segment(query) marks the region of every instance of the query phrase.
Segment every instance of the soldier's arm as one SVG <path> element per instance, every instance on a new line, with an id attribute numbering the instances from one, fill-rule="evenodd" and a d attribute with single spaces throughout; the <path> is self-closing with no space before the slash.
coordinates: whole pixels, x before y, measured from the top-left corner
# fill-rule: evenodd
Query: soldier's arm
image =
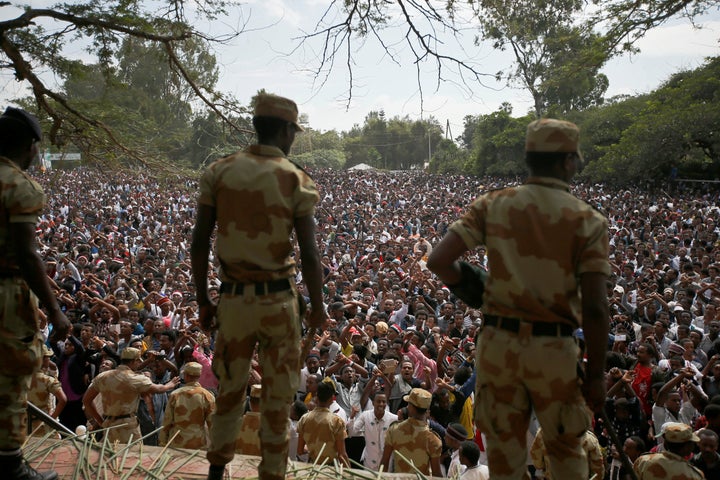
<path id="1" fill-rule="evenodd" d="M 55 340 L 64 340 L 70 327 L 70 323 L 60 309 L 56 297 L 51 289 L 45 266 L 37 251 L 35 223 L 27 222 L 10 222 L 8 228 L 11 244 L 19 264 L 21 276 L 43 305 L 48 311 L 48 320 L 54 327 L 53 335 Z"/>
<path id="2" fill-rule="evenodd" d="M 447 285 L 457 285 L 461 280 L 461 270 L 456 260 L 467 250 L 467 246 L 459 235 L 450 230 L 433 250 L 428 259 L 427 266 L 432 271 Z"/>
<path id="3" fill-rule="evenodd" d="M 388 445 L 386 440 L 381 460 L 382 471 L 387 472 L 389 468 L 390 458 L 393 452 L 392 447 Z"/>
<path id="4" fill-rule="evenodd" d="M 56 401 L 55 409 L 51 412 L 50 416 L 57 419 L 67 403 L 67 398 L 58 381 L 58 386 L 51 392 L 54 396 Z"/>
<path id="5" fill-rule="evenodd" d="M 321 261 L 315 237 L 315 225 L 313 215 L 303 216 L 304 217 L 295 218 L 294 225 L 301 254 L 302 271 L 303 279 L 307 287 L 310 297 L 311 312 L 308 321 L 308 326 L 317 328 L 322 326 L 325 320 L 325 316 L 323 308 L 322 289 L 322 281 L 323 277 Z"/>
<path id="6" fill-rule="evenodd" d="M 193 277 L 196 288 L 196 298 L 200 307 L 205 306 L 210 304 L 207 289 L 208 263 L 211 244 L 210 240 L 216 223 L 216 211 L 214 207 L 199 203 L 195 227 L 192 234 L 192 238 L 190 250 Z"/>
<path id="7" fill-rule="evenodd" d="M 442 477 L 442 473 L 440 465 L 440 457 L 434 457 L 436 458 L 431 458 L 430 462 L 431 466 L 432 476 L 437 477 Z"/>
<path id="8" fill-rule="evenodd" d="M 174 414 L 176 398 L 175 396 L 171 396 L 165 409 L 163 420 L 162 428 L 159 433 L 158 443 L 161 447 L 167 445 L 169 433 L 174 423 Z"/>
<path id="9" fill-rule="evenodd" d="M 603 408 L 606 396 L 604 375 L 608 333 L 609 329 L 609 310 L 607 300 L 606 284 L 607 276 L 597 272 L 587 272 L 580 275 L 580 283 L 582 298 L 582 324 L 586 345 L 587 358 L 586 373 L 586 380 L 583 385 L 584 395 L 589 407 L 597 413 Z"/>
<path id="10" fill-rule="evenodd" d="M 103 420 L 94 404 L 94 399 L 98 396 L 100 392 L 91 384 L 86 391 L 84 395 L 82 400 L 85 411 L 86 417 L 95 422 L 99 426 L 103 424 Z"/>

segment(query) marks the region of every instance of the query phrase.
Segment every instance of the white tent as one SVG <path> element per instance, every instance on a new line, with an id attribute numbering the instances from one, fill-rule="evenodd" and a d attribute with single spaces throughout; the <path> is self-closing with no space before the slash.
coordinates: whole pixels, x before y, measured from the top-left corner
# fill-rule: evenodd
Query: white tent
<path id="1" fill-rule="evenodd" d="M 371 166 L 364 163 L 361 163 L 349 168 L 348 170 L 375 170 L 375 168 Z"/>

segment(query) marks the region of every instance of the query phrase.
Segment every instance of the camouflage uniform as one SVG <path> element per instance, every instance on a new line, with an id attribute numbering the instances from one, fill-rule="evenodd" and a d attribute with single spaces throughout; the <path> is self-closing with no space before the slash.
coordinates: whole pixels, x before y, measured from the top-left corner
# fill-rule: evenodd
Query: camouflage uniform
<path id="1" fill-rule="evenodd" d="M 259 434 L 261 420 L 261 416 L 259 412 L 255 412 L 249 411 L 244 414 L 241 428 L 236 441 L 236 453 L 247 455 L 261 456 L 261 448 Z"/>
<path id="2" fill-rule="evenodd" d="M 402 422 L 391 425 L 386 434 L 385 441 L 385 447 L 391 447 L 393 451 L 398 452 L 414 464 L 415 468 L 426 475 L 432 475 L 430 459 L 440 457 L 442 453 L 442 441 L 434 432 L 430 430 L 427 422 L 412 418 L 408 418 Z M 395 454 L 394 458 L 393 473 L 416 473 L 414 468 Z"/>
<path id="3" fill-rule="evenodd" d="M 26 405 L 27 393 L 34 372 L 39 369 L 42 361 L 42 336 L 39 330 L 37 311 L 37 299 L 24 281 L 20 277 L 18 264 L 10 244 L 8 229 L 9 223 L 36 223 L 46 201 L 42 188 L 9 159 L 0 156 L 0 249 L 3 253 L 0 257 L 0 310 L 5 313 L 0 317 L 0 450 L 15 450 L 20 448 L 25 439 L 27 424 Z"/>
<path id="4" fill-rule="evenodd" d="M 589 477 L 596 475 L 595 479 L 602 479 L 605 475 L 605 462 L 600 444 L 596 436 L 590 431 L 586 431 L 581 440 L 582 447 L 586 454 L 588 459 Z M 543 439 L 542 429 L 539 429 L 530 450 L 530 454 L 534 465 L 536 469 L 541 469 L 545 472 L 543 477 L 547 480 L 551 480 L 555 477 L 549 472 L 549 461 Z"/>
<path id="5" fill-rule="evenodd" d="M 178 432 L 171 445 L 178 448 L 201 449 L 207 448 L 207 441 L 206 424 L 210 426 L 210 415 L 215 409 L 215 397 L 196 381 L 187 384 L 171 393 L 165 411 L 163 422 L 163 428 L 160 432 L 159 442 L 162 447 Z"/>
<path id="6" fill-rule="evenodd" d="M 51 395 L 57 396 L 58 392 L 62 392 L 62 387 L 58 379 L 52 376 L 46 374 L 38 370 L 33 376 L 27 398 L 27 400 L 43 411 L 49 414 L 51 413 Z M 41 436 L 49 431 L 49 427 L 43 423 L 36 433 Z M 35 427 L 34 423 L 31 430 Z"/>
<path id="7" fill-rule="evenodd" d="M 212 368 L 221 383 L 210 435 L 211 442 L 207 457 L 212 465 L 225 465 L 233 459 L 245 400 L 251 357 L 258 342 L 260 363 L 263 367 L 260 435 L 263 459 L 259 467 L 260 478 L 284 478 L 287 462 L 289 406 L 299 384 L 300 326 L 297 296 L 293 280 L 296 270 L 290 238 L 295 218 L 313 215 L 318 196 L 314 183 L 307 174 L 286 159 L 280 148 L 266 145 L 252 145 L 242 152 L 220 159 L 209 166 L 200 182 L 199 204 L 215 207 L 217 230 L 216 250 L 221 266 L 220 278 L 226 285 L 236 285 L 235 289 L 223 292 L 217 310 L 218 334 Z M 287 289 L 266 294 L 264 282 L 279 282 L 288 280 Z M 237 286 L 244 287 L 241 294 L 236 291 Z"/>
<path id="8" fill-rule="evenodd" d="M 327 408 L 323 407 L 317 407 L 310 412 L 304 415 L 299 421 L 297 427 L 298 436 L 303 438 L 308 450 L 310 462 L 325 463 L 332 464 L 334 459 L 338 458 L 338 453 L 335 447 L 338 439 L 345 439 L 347 435 L 345 422 L 339 417 Z"/>
<path id="9" fill-rule="evenodd" d="M 490 272 L 484 293 L 486 324 L 492 316 L 502 322 L 503 318 L 514 320 L 518 330 L 514 332 L 498 327 L 483 327 L 476 350 L 477 378 L 475 417 L 481 432 L 486 435 L 489 466 L 493 480 L 516 479 L 526 474 L 527 445 L 525 435 L 533 407 L 543 429 L 554 478 L 587 478 L 588 463 L 579 438 L 590 424 L 576 371 L 578 348 L 570 333 L 581 324 L 581 307 L 578 278 L 585 273 L 601 273 L 609 276 L 607 221 L 597 210 L 571 194 L 569 185 L 560 179 L 545 177 L 530 177 L 523 185 L 489 192 L 474 201 L 465 215 L 449 228 L 460 236 L 469 250 L 481 245 L 486 245 Z M 553 333 L 533 334 L 533 328 L 552 322 Z M 533 145 L 528 144 L 528 151 L 538 151 Z"/>
<path id="10" fill-rule="evenodd" d="M 137 440 L 141 435 L 138 421 L 136 415 L 141 394 L 150 389 L 153 384 L 151 380 L 144 375 L 134 372 L 126 365 L 120 365 L 116 369 L 100 373 L 93 381 L 91 386 L 102 394 L 102 403 L 105 420 L 102 424 L 102 428 L 115 427 L 107 432 L 109 442 L 117 441 L 123 443 L 127 443 L 131 436 Z"/>
<path id="11" fill-rule="evenodd" d="M 649 454 L 638 457 L 634 464 L 633 468 L 638 476 L 638 480 L 659 480 L 663 479 L 672 480 L 693 480 L 705 478 L 702 472 L 688 463 L 685 459 L 678 455 L 667 451 L 660 452 L 662 453 Z"/>

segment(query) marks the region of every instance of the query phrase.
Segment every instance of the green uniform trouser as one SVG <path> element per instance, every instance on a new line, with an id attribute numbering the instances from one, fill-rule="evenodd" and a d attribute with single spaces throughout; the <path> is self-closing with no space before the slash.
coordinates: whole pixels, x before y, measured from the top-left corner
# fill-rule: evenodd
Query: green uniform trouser
<path id="1" fill-rule="evenodd" d="M 20 448 L 26 437 L 27 425 L 27 395 L 34 372 L 40 368 L 42 359 L 42 337 L 38 330 L 37 300 L 23 280 L 15 278 L 0 279 L 0 450 L 15 450 Z"/>
<path id="2" fill-rule="evenodd" d="M 590 425 L 590 416 L 580 389 L 580 383 L 577 374 L 578 347 L 573 337 L 530 336 L 529 327 L 515 334 L 489 326 L 482 330 L 476 350 L 477 382 L 475 417 L 481 432 L 485 434 L 489 468 L 492 480 L 516 480 L 530 478 L 527 472 L 527 448 L 526 433 L 533 408 L 542 428 L 553 478 L 567 480 L 588 478 L 588 461 L 581 442 L 582 437 Z"/>
<path id="3" fill-rule="evenodd" d="M 212 465 L 225 465 L 233 459 L 238 434 L 244 410 L 250 363 L 257 342 L 259 351 L 259 362 L 262 367 L 262 385 L 260 437 L 262 453 L 262 460 L 259 467 L 260 479 L 284 479 L 287 464 L 288 446 L 289 408 L 299 382 L 300 329 L 297 298 L 295 290 L 288 290 L 257 297 L 254 288 L 246 288 L 242 295 L 223 295 L 218 306 L 217 316 L 219 328 L 212 367 L 220 382 L 220 387 L 210 433 L 210 445 L 207 456 Z"/>

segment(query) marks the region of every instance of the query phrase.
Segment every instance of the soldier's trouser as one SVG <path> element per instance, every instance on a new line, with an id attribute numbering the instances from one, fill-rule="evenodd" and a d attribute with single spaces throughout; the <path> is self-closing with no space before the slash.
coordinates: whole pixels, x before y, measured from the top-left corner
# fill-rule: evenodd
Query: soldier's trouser
<path id="1" fill-rule="evenodd" d="M 15 450 L 20 448 L 26 436 L 27 430 L 26 400 L 33 373 L 40 368 L 42 357 L 42 337 L 38 330 L 37 311 L 37 300 L 23 281 L 19 279 L 6 278 L 0 280 L 0 450 Z"/>
<path id="2" fill-rule="evenodd" d="M 220 382 L 220 387 L 210 433 L 210 445 L 207 456 L 211 465 L 225 465 L 232 460 L 244 410 L 250 363 L 256 343 L 259 343 L 259 361 L 262 368 L 262 384 L 260 436 L 262 455 L 259 473 L 261 479 L 282 479 L 285 475 L 287 460 L 289 407 L 299 383 L 300 332 L 298 308 L 295 290 L 289 290 L 256 297 L 255 288 L 246 288 L 242 295 L 222 294 L 217 313 L 219 328 L 212 367 Z"/>
<path id="3" fill-rule="evenodd" d="M 481 431 L 485 434 L 490 474 L 493 480 L 515 480 L 527 478 L 527 448 L 526 437 L 531 411 L 534 408 L 543 432 L 553 478 L 565 480 L 588 479 L 588 461 L 581 445 L 581 437 L 590 424 L 590 418 L 581 393 L 577 372 L 578 347 L 572 337 L 531 336 L 529 330 L 522 327 L 520 333 L 515 334 L 487 326 L 482 332 L 476 350 L 477 375 L 475 417 Z"/>
<path id="4" fill-rule="evenodd" d="M 112 443 L 116 442 L 121 443 L 128 443 L 131 441 L 135 442 L 142 437 L 141 431 L 137 417 L 134 415 L 130 416 L 132 417 L 119 419 L 107 419 L 102 423 L 102 428 L 110 428 L 106 433 L 108 441 Z"/>

